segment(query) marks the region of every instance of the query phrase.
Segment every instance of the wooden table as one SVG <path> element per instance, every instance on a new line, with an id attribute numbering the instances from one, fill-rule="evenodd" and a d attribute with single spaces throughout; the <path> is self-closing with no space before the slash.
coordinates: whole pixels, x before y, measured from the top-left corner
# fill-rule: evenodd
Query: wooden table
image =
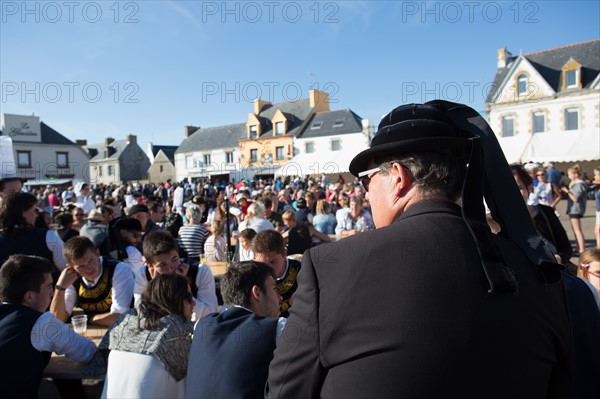
<path id="1" fill-rule="evenodd" d="M 227 270 L 227 263 L 225 262 L 207 262 L 205 263 L 209 266 L 216 281 L 220 281 Z"/>
<path id="2" fill-rule="evenodd" d="M 98 351 L 92 361 L 88 363 L 76 361 L 68 359 L 63 355 L 52 354 L 50 361 L 44 370 L 43 375 L 44 378 L 62 379 L 104 379 L 106 374 L 106 362 Z M 93 325 L 89 325 L 87 332 L 87 336 L 98 346 L 108 328 Z"/>

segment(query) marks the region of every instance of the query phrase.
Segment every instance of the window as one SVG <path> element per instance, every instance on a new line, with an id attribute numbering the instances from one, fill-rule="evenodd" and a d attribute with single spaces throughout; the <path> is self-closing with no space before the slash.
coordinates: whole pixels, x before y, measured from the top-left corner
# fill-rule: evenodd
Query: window
<path id="1" fill-rule="evenodd" d="M 579 128 L 578 117 L 579 113 L 577 109 L 569 109 L 565 110 L 565 130 L 578 130 Z"/>
<path id="2" fill-rule="evenodd" d="M 17 151 L 17 162 L 19 167 L 22 168 L 31 168 L 31 151 Z"/>
<path id="3" fill-rule="evenodd" d="M 191 156 L 185 156 L 185 167 L 186 169 L 190 169 L 193 168 L 193 161 Z"/>
<path id="4" fill-rule="evenodd" d="M 205 154 L 204 153 L 203 158 L 204 165 L 209 165 L 211 162 L 211 155 L 209 154 Z"/>
<path id="5" fill-rule="evenodd" d="M 250 162 L 257 162 L 258 158 L 258 150 L 256 149 L 251 149 L 250 152 Z"/>
<path id="6" fill-rule="evenodd" d="M 257 134 L 258 130 L 257 125 L 254 125 L 250 126 L 250 139 L 255 139 L 257 138 Z"/>
<path id="7" fill-rule="evenodd" d="M 502 136 L 505 137 L 510 137 L 514 136 L 514 117 L 510 116 L 511 117 L 503 117 L 502 122 Z"/>
<path id="8" fill-rule="evenodd" d="M 527 76 L 523 74 L 522 74 L 518 76 L 517 85 L 517 89 L 518 95 L 523 95 L 527 93 Z"/>
<path id="9" fill-rule="evenodd" d="M 226 159 L 226 163 L 234 163 L 233 152 L 227 152 L 225 153 Z"/>
<path id="10" fill-rule="evenodd" d="M 314 148 L 314 143 L 312 142 L 308 142 L 306 143 L 305 144 L 305 152 L 308 153 L 314 153 L 315 149 Z"/>
<path id="11" fill-rule="evenodd" d="M 276 147 L 276 160 L 283 160 L 284 158 L 284 147 L 282 146 L 280 147 Z"/>
<path id="12" fill-rule="evenodd" d="M 273 154 L 271 153 L 263 153 L 262 158 L 263 158 L 262 161 L 264 164 L 272 164 L 273 160 Z"/>
<path id="13" fill-rule="evenodd" d="M 60 168 L 68 168 L 69 166 L 68 156 L 68 152 L 56 152 L 56 159 L 57 167 Z"/>
<path id="14" fill-rule="evenodd" d="M 108 165 L 107 168 L 107 174 L 108 176 L 112 176 L 114 174 L 114 170 L 113 165 Z"/>
<path id="15" fill-rule="evenodd" d="M 332 140 L 331 143 L 331 150 L 334 151 L 340 151 L 341 149 L 341 141 L 339 140 Z"/>
<path id="16" fill-rule="evenodd" d="M 541 112 L 535 112 L 533 115 L 533 132 L 535 133 L 544 132 L 545 130 L 545 113 Z"/>
<path id="17" fill-rule="evenodd" d="M 102 177 L 102 172 L 103 168 L 101 165 L 96 167 L 97 171 L 97 175 L 98 177 Z"/>
<path id="18" fill-rule="evenodd" d="M 339 119 L 335 120 L 335 121 L 333 125 L 333 128 L 342 127 L 344 124 L 345 120 L 343 119 Z"/>
<path id="19" fill-rule="evenodd" d="M 572 87 L 576 87 L 578 86 L 577 81 L 577 70 L 567 70 L 569 71 L 565 71 L 566 87 L 568 88 Z"/>
<path id="20" fill-rule="evenodd" d="M 320 129 L 322 125 L 323 122 L 321 121 L 316 121 L 318 122 L 313 122 L 311 126 L 311 130 Z"/>
<path id="21" fill-rule="evenodd" d="M 276 122 L 276 127 L 275 134 L 278 135 L 282 135 L 285 133 L 285 129 L 284 122 Z"/>

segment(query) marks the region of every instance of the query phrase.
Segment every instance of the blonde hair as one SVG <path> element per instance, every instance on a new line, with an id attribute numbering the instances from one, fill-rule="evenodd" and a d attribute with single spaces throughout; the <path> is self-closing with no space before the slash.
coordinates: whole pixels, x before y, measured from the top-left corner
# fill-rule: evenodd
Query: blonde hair
<path id="1" fill-rule="evenodd" d="M 319 214 L 323 214 L 328 212 L 330 208 L 330 204 L 325 200 L 319 200 L 316 205 L 316 213 Z"/>
<path id="2" fill-rule="evenodd" d="M 224 223 L 219 220 L 215 220 L 211 225 L 210 227 L 210 231 L 213 235 L 218 236 L 224 234 L 224 227 L 225 227 Z"/>
<path id="3" fill-rule="evenodd" d="M 600 249 L 594 248 L 590 248 L 581 253 L 580 258 L 578 269 L 578 276 L 587 280 L 589 280 L 589 264 L 595 261 L 600 262 Z"/>
<path id="4" fill-rule="evenodd" d="M 568 169 L 568 172 L 571 172 L 577 174 L 580 178 L 583 174 L 583 173 L 579 164 L 576 164 L 574 165 Z"/>
<path id="5" fill-rule="evenodd" d="M 282 219 L 288 221 L 297 221 L 296 216 L 294 212 L 290 210 L 286 210 L 282 215 Z"/>

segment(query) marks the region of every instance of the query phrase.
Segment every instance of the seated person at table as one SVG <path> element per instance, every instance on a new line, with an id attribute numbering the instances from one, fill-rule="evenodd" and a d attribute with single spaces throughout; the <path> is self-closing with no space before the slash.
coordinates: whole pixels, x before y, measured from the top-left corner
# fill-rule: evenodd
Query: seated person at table
<path id="1" fill-rule="evenodd" d="M 183 275 L 189 282 L 195 303 L 194 310 L 195 320 L 217 311 L 218 302 L 216 294 L 214 277 L 208 265 L 198 263 L 188 259 L 183 262 L 179 258 L 177 242 L 168 231 L 158 231 L 147 234 L 143 244 L 145 265 L 135 272 L 135 283 L 134 294 L 135 302 L 138 303 L 148 282 L 158 275 L 175 273 Z"/>
<path id="2" fill-rule="evenodd" d="M 65 354 L 68 359 L 85 362 L 91 361 L 96 352 L 96 346 L 89 340 L 76 333 L 47 310 L 53 294 L 51 273 L 54 267 L 48 260 L 36 256 L 12 255 L 4 264 L 0 270 L 0 391 L 5 398 L 37 398 L 43 370 L 50 360 L 51 352 Z"/>
<path id="3" fill-rule="evenodd" d="M 80 236 L 73 238 L 66 243 L 63 250 L 68 266 L 61 272 L 56 285 L 56 291 L 50 307 L 51 312 L 60 320 L 65 321 L 69 318 L 75 306 L 82 308 L 87 316 L 90 323 L 108 327 L 129 309 L 132 301 L 134 281 L 130 266 L 122 262 L 101 257 L 98 250 L 88 238 Z"/>
<path id="4" fill-rule="evenodd" d="M 247 228 L 244 230 L 239 232 L 238 239 L 239 241 L 237 258 L 241 261 L 252 260 L 254 259 L 254 254 L 252 249 L 252 245 L 253 241 L 257 234 L 255 230 L 251 228 Z"/>
<path id="5" fill-rule="evenodd" d="M 114 232 L 115 242 L 115 248 L 110 252 L 110 256 L 115 259 L 118 259 L 130 265 L 133 272 L 134 272 L 143 266 L 142 255 L 140 251 L 137 248 L 141 240 L 143 232 L 142 225 L 140 221 L 131 217 L 126 217 L 118 220 L 112 228 Z"/>
<path id="6" fill-rule="evenodd" d="M 196 326 L 188 366 L 188 375 L 186 388 L 187 398 L 229 398 L 262 397 L 268 373 L 268 368 L 277 342 L 283 330 L 286 318 L 278 318 L 282 298 L 277 292 L 272 268 L 264 263 L 253 261 L 246 261 L 231 265 L 221 282 L 221 290 L 228 310 L 210 315 L 200 320 Z"/>
<path id="7" fill-rule="evenodd" d="M 100 349 L 110 348 L 106 378 L 101 398 L 183 398 L 185 391 L 185 380 L 193 330 L 193 325 L 190 321 L 194 304 L 187 280 L 182 276 L 174 274 L 158 275 L 149 283 L 141 298 L 139 309 L 134 308 L 125 313 L 109 330 L 100 345 Z"/>
<path id="8" fill-rule="evenodd" d="M 298 285 L 297 280 L 297 276 L 301 266 L 299 261 L 288 259 L 284 239 L 280 233 L 274 230 L 266 230 L 256 235 L 253 244 L 253 249 L 255 256 L 255 260 L 261 262 L 268 264 L 273 270 L 276 277 L 277 291 L 282 297 L 281 312 L 280 316 L 284 317 L 288 317 L 290 308 L 292 304 L 292 295 L 296 290 Z"/>
<path id="9" fill-rule="evenodd" d="M 282 233 L 282 236 L 287 239 L 288 247 L 288 255 L 301 254 L 312 247 L 313 237 L 315 237 L 323 242 L 330 242 L 331 240 L 327 234 L 324 234 L 314 228 L 311 224 L 307 222 L 301 225 L 297 224 L 295 212 L 291 211 L 285 211 L 283 215 L 283 221 L 288 230 Z"/>

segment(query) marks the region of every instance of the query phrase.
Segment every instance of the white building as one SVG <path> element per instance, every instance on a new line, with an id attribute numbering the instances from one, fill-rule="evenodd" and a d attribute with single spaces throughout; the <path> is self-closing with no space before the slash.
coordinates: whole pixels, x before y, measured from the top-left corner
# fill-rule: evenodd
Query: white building
<path id="1" fill-rule="evenodd" d="M 496 134 L 509 162 L 525 162 L 529 161 L 544 162 L 552 161 L 570 164 L 580 162 L 600 160 L 600 39 L 538 52 L 514 56 L 505 49 L 498 50 L 498 69 L 493 86 L 486 103 L 487 120 Z"/>
<path id="2" fill-rule="evenodd" d="M 240 179 L 240 147 L 239 140 L 246 137 L 246 123 L 235 124 L 206 128 L 201 128 L 190 126 L 185 127 L 185 138 L 175 153 L 175 164 L 176 180 L 181 181 L 186 178 L 189 180 L 199 178 L 209 178 L 215 180 L 221 180 Z"/>
<path id="3" fill-rule="evenodd" d="M 15 115 L 1 113 L 1 129 L 0 134 L 9 136 L 12 140 L 17 176 L 28 180 L 27 185 L 32 186 L 54 184 L 60 184 L 67 185 L 76 181 L 82 181 L 89 182 L 88 164 L 89 156 L 82 146 L 70 140 L 43 122 L 36 116 Z"/>
<path id="4" fill-rule="evenodd" d="M 282 176 L 298 176 L 328 174 L 337 175 L 347 173 L 350 162 L 355 155 L 369 146 L 369 127 L 368 120 L 362 119 L 350 109 L 339 110 L 319 112 L 315 113 L 310 121 L 304 127 L 303 131 L 294 140 L 294 158 L 277 170 L 275 175 Z"/>

